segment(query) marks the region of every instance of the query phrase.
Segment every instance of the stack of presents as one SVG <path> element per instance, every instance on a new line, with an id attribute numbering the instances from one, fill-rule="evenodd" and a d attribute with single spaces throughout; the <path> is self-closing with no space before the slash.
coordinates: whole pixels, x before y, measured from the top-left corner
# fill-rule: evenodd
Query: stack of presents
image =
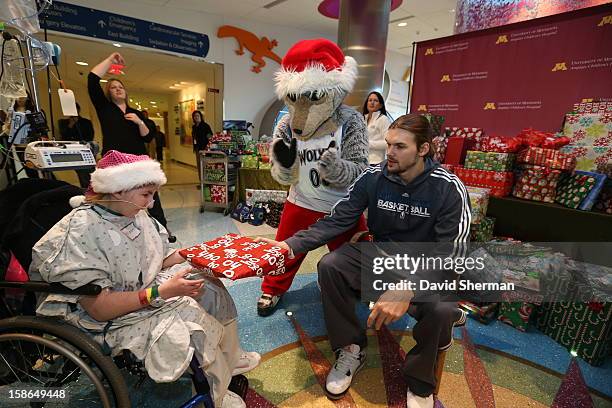
<path id="1" fill-rule="evenodd" d="M 581 211 L 595 211 L 612 215 L 612 102 L 585 102 L 575 104 L 572 112 L 566 114 L 562 131 L 554 134 L 528 128 L 513 136 L 488 135 L 480 128 L 442 127 L 443 117 L 431 115 L 434 132 L 434 156 L 444 167 L 458 176 L 467 187 L 472 207 L 471 240 L 482 243 L 507 243 L 508 238 L 494 238 L 495 219 L 485 216 L 490 196 L 501 197 L 512 196 L 520 199 L 552 203 Z M 506 277 L 513 276 L 523 283 L 530 282 L 530 291 L 548 291 L 531 301 L 507 299 L 499 302 L 462 302 L 462 307 L 473 317 L 485 324 L 497 319 L 523 331 L 533 325 L 592 365 L 599 365 L 612 351 L 612 303 L 605 301 L 611 298 L 612 269 L 565 259 L 552 284 L 546 280 L 549 276 L 541 274 L 558 255 L 544 250 L 531 254 L 521 261 L 502 262 L 513 255 L 503 254 L 501 263 L 506 269 Z M 572 301 L 562 293 L 563 288 L 575 288 L 581 294 Z M 552 286 L 558 289 L 551 295 Z M 519 246 L 524 244 L 511 241 Z"/>
<path id="2" fill-rule="evenodd" d="M 248 141 L 240 152 L 241 168 L 260 169 L 270 169 L 271 165 L 269 157 L 270 142 L 262 142 Z"/>
<path id="3" fill-rule="evenodd" d="M 232 212 L 231 217 L 240 222 L 258 226 L 266 223 L 273 228 L 277 228 L 280 222 L 283 206 L 287 198 L 287 192 L 280 190 L 268 190 L 246 189 L 246 202 L 239 202 Z"/>
<path id="4" fill-rule="evenodd" d="M 555 134 L 530 129 L 526 129 L 511 137 L 486 135 L 483 129 L 448 127 L 441 131 L 434 132 L 434 158 L 459 177 L 469 189 L 473 207 L 473 239 L 479 241 L 491 239 L 494 220 L 485 216 L 489 195 L 498 197 L 513 196 L 521 199 L 559 204 L 571 208 L 584 211 L 594 211 L 612 214 L 612 102 L 591 102 L 575 104 L 573 112 L 566 114 L 562 132 Z M 434 129 L 440 129 L 441 116 L 436 116 Z"/>

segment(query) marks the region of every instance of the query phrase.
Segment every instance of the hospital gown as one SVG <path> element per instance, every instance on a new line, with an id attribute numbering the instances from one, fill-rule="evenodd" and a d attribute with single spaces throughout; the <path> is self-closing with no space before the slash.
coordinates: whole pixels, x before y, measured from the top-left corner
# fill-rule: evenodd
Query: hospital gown
<path id="1" fill-rule="evenodd" d="M 194 353 L 203 368 L 212 390 L 214 398 L 219 404 L 231 379 L 231 372 L 236 365 L 241 351 L 238 344 L 235 306 L 229 294 L 222 284 L 208 281 L 199 300 L 184 296 L 170 299 L 160 308 L 147 307 L 106 322 L 99 322 L 88 315 L 78 302 L 78 295 L 49 294 L 38 306 L 36 313 L 49 316 L 60 316 L 72 324 L 91 333 L 98 342 L 109 347 L 114 355 L 129 349 L 144 365 L 150 377 L 157 382 L 174 382 L 188 367 Z M 98 205 L 84 205 L 72 211 L 46 233 L 34 247 L 30 273 L 34 280 L 38 275 L 47 282 L 58 282 L 73 289 L 89 283 L 117 291 L 133 291 L 159 284 L 187 265 L 181 264 L 162 271 L 162 260 L 173 252 L 167 243 L 167 231 L 143 211 L 132 217 L 125 217 Z"/>

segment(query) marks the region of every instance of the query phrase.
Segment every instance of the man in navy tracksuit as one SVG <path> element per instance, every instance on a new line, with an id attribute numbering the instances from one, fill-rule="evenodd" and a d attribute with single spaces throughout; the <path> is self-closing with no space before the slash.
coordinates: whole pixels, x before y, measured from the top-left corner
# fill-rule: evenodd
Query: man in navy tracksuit
<path id="1" fill-rule="evenodd" d="M 460 180 L 431 159 L 431 129 L 428 120 L 421 115 L 409 114 L 398 118 L 389 128 L 387 136 L 387 160 L 364 171 L 349 189 L 348 195 L 336 203 L 330 215 L 284 241 L 276 244 L 289 250 L 291 256 L 313 250 L 352 228 L 364 211 L 368 208 L 368 226 L 375 242 L 437 242 L 450 246 L 454 255 L 462 255 L 468 240 L 471 217 L 468 193 Z M 327 377 L 326 392 L 331 399 L 341 398 L 349 388 L 354 375 L 365 363 L 366 332 L 356 316 L 355 307 L 361 294 L 362 283 L 361 270 L 372 261 L 372 253 L 361 244 L 347 244 L 321 258 L 318 266 L 319 280 L 326 324 L 331 346 L 336 352 L 336 363 Z M 408 385 L 407 408 L 430 408 L 434 405 L 432 394 L 436 385 L 434 369 L 438 352 L 451 346 L 452 328 L 465 323 L 465 315 L 452 303 L 428 300 L 419 302 L 412 291 L 385 291 L 375 304 L 368 319 L 368 326 L 378 329 L 383 325 L 397 321 L 407 312 L 418 321 L 412 332 L 417 345 L 407 354 L 403 370 Z"/>

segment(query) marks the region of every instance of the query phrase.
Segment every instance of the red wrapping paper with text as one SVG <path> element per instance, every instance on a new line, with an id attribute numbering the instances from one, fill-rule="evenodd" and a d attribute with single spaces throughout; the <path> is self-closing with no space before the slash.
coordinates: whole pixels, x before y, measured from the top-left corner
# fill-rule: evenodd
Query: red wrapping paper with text
<path id="1" fill-rule="evenodd" d="M 218 276 L 235 280 L 254 276 L 277 275 L 284 273 L 286 260 L 288 255 L 287 251 L 266 242 L 256 242 L 251 238 L 233 234 L 226 235 L 198 245 L 180 250 L 179 254 L 184 258 L 194 267 Z"/>

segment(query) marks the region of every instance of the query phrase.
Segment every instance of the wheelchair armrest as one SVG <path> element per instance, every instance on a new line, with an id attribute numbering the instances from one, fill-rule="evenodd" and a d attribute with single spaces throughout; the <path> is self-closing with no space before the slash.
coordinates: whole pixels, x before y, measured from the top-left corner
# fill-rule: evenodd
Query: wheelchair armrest
<path id="1" fill-rule="evenodd" d="M 51 293 L 58 294 L 97 296 L 100 293 L 102 288 L 98 285 L 92 284 L 87 284 L 75 289 L 71 289 L 59 283 L 50 283 L 42 281 L 14 282 L 4 281 L 0 281 L 0 288 L 10 288 L 21 289 L 26 291 Z"/>

